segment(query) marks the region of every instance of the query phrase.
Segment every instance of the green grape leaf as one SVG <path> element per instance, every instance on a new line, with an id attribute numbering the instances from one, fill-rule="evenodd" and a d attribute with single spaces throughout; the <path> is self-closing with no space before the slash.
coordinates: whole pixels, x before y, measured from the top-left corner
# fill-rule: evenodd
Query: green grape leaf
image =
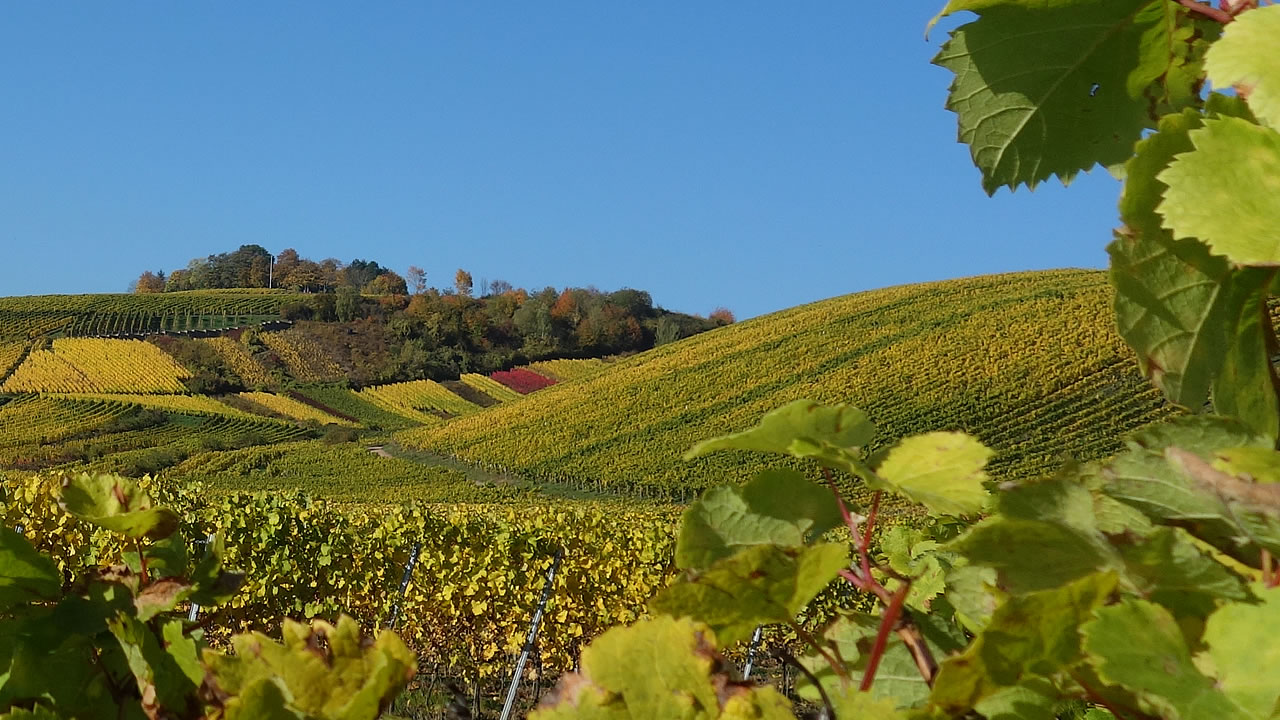
<path id="1" fill-rule="evenodd" d="M 1099 573 L 1086 576 L 1047 590 L 1010 598 L 995 611 L 989 624 L 963 653 L 949 657 L 941 663 L 930 699 L 931 704 L 949 713 L 962 714 L 987 698 L 991 698 L 1003 688 L 1017 687 L 1034 676 L 1054 673 L 1080 660 L 1080 642 L 1077 629 L 1116 590 L 1118 579 L 1113 573 Z"/>
<path id="2" fill-rule="evenodd" d="M 771 544 L 786 547 L 796 547 L 812 541 L 828 530 L 841 524 L 842 519 L 831 491 L 808 480 L 800 473 L 785 469 L 764 470 L 743 487 L 724 486 L 710 489 L 684 513 L 676 550 L 676 563 L 678 568 L 704 568 L 744 547 Z"/>
<path id="3" fill-rule="evenodd" d="M 1214 468 L 1247 481 L 1265 484 L 1280 483 L 1280 458 L 1273 449 L 1265 447 L 1250 446 L 1221 449 L 1215 452 L 1212 464 Z"/>
<path id="4" fill-rule="evenodd" d="M 1276 265 L 1280 260 L 1280 179 L 1280 132 L 1236 118 L 1222 117 L 1205 121 L 1203 128 L 1191 131 L 1190 137 L 1195 150 L 1179 155 L 1157 178 L 1168 186 L 1158 210 L 1164 219 L 1163 225 L 1180 238 L 1191 237 L 1201 239 L 1213 251 L 1240 265 Z"/>
<path id="5" fill-rule="evenodd" d="M 886 720 L 904 720 L 908 717 L 907 713 L 895 708 L 893 703 L 888 699 L 877 696 L 872 693 L 861 692 L 855 687 L 849 687 L 830 697 L 837 718 L 849 718 L 853 720 L 865 719 Z"/>
<path id="6" fill-rule="evenodd" d="M 954 568 L 947 573 L 945 597 L 956 612 L 956 617 L 966 629 L 975 634 L 980 632 L 987 626 L 994 611 L 1006 599 L 1006 595 L 997 587 L 998 575 L 994 568 L 966 564 Z"/>
<path id="7" fill-rule="evenodd" d="M 64 510 L 84 521 L 133 538 L 142 537 L 163 538 L 173 533 L 178 527 L 179 517 L 167 508 L 153 507 L 151 500 L 131 478 L 107 474 L 93 475 L 83 473 L 64 481 L 60 503 Z"/>
<path id="8" fill-rule="evenodd" d="M 813 459 L 835 469 L 842 469 L 861 476 L 868 474 L 857 452 L 874 438 L 876 429 L 863 410 L 843 404 L 830 406 L 807 400 L 796 400 L 765 415 L 757 426 L 749 430 L 699 442 L 683 456 L 688 460 L 719 450 L 746 450 L 775 453 Z"/>
<path id="9" fill-rule="evenodd" d="M 1208 647 L 1207 655 L 1211 658 L 1218 688 L 1257 717 L 1274 717 L 1280 697 L 1280 686 L 1275 679 L 1275 668 L 1280 666 L 1280 645 L 1269 641 L 1260 641 L 1260 633 L 1280 627 L 1280 590 L 1258 587 L 1255 592 L 1262 602 L 1258 604 L 1233 603 L 1225 605 L 1207 619 L 1203 640 Z"/>
<path id="10" fill-rule="evenodd" d="M 930 602 L 944 590 L 946 572 L 950 562 L 945 564 L 938 554 L 939 544 L 927 538 L 921 530 L 903 525 L 897 525 L 885 529 L 880 533 L 879 547 L 891 569 L 900 574 L 913 579 L 905 603 L 908 607 L 927 612 Z"/>
<path id="11" fill-rule="evenodd" d="M 1214 687 L 1214 681 L 1197 670 L 1175 618 L 1164 607 L 1144 600 L 1126 599 L 1118 604 L 1098 609 L 1095 618 L 1081 627 L 1082 644 L 1089 661 L 1103 681 L 1124 688 L 1137 696 L 1145 711 L 1163 717 L 1232 719 L 1252 717 L 1248 712 Z"/>
<path id="12" fill-rule="evenodd" d="M 1136 352 L 1141 370 L 1177 405 L 1199 411 L 1224 363 L 1223 348 L 1233 347 L 1233 325 L 1245 316 L 1259 279 L 1256 274 L 1243 278 L 1224 258 L 1211 254 L 1205 244 L 1195 239 L 1174 240 L 1157 211 L 1167 186 L 1156 177 L 1179 154 L 1194 150 L 1189 131 L 1201 127 L 1204 118 L 1191 110 L 1162 117 L 1156 133 L 1138 143 L 1133 157 L 1126 166 L 1126 181 L 1119 205 L 1124 224 L 1109 247 L 1112 283 L 1116 290 L 1114 305 L 1119 333 Z M 1210 104 L 1224 109 L 1227 104 L 1214 95 Z M 1241 387 L 1237 381 L 1227 387 Z M 1233 364 L 1245 368 L 1238 359 Z"/>
<path id="13" fill-rule="evenodd" d="M 1259 547 L 1280 553 L 1280 513 L 1268 485 L 1257 485 L 1249 475 L 1237 476 L 1209 464 L 1220 460 L 1219 453 L 1241 452 L 1233 448 L 1270 448 L 1270 443 L 1236 423 L 1217 417 L 1182 418 L 1145 429 L 1128 441 L 1129 450 L 1116 456 L 1104 469 L 1106 494 L 1137 508 L 1158 522 L 1178 525 L 1237 559 L 1255 563 Z M 1249 470 L 1256 473 L 1262 457 L 1250 450 L 1252 461 Z"/>
<path id="14" fill-rule="evenodd" d="M 749 637 L 757 625 L 789 622 L 848 565 L 848 546 L 837 543 L 825 543 L 801 548 L 787 549 L 766 545 L 748 547 L 681 582 L 670 585 L 649 602 L 652 611 L 701 621 L 713 629 L 719 644 L 724 646 Z"/>
<path id="15" fill-rule="evenodd" d="M 174 662 L 184 675 L 194 684 L 198 686 L 203 682 L 204 674 L 204 668 L 199 659 L 199 648 L 196 639 L 185 633 L 185 621 L 181 619 L 172 619 L 163 624 L 162 631 L 163 645 L 166 653 L 172 657 Z"/>
<path id="16" fill-rule="evenodd" d="M 415 674 L 417 659 L 397 636 L 388 632 L 379 633 L 375 639 L 362 638 L 358 622 L 343 614 L 335 625 L 317 620 L 308 625 L 285 619 L 282 629 L 282 642 L 278 643 L 259 633 L 242 634 L 231 639 L 235 655 L 226 655 L 206 649 L 203 656 L 211 681 L 222 695 L 231 697 L 251 689 L 258 683 L 275 679 L 283 682 L 288 708 L 310 717 L 374 720 Z"/>
<path id="17" fill-rule="evenodd" d="M 970 146 L 972 158 L 983 174 L 983 187 L 990 194 L 1000 187 L 1034 186 L 1055 175 L 1065 182 L 1096 164 L 1116 167 L 1128 159 L 1142 131 L 1153 125 L 1155 114 L 1196 102 L 1196 84 L 1203 43 L 1198 41 L 1201 25 L 1183 8 L 1163 0 L 1049 0 L 1031 5 L 983 0 L 948 3 L 942 14 L 963 10 L 977 12 L 978 19 L 956 29 L 933 61 L 956 74 L 946 106 L 958 115 L 960 140 Z"/>
<path id="18" fill-rule="evenodd" d="M 983 485 L 986 476 L 983 469 L 993 452 L 978 440 L 964 433 L 952 432 L 931 432 L 902 439 L 876 468 L 877 481 L 875 485 L 925 505 L 931 513 L 938 515 L 970 515 L 980 511 L 989 495 Z"/>
<path id="19" fill-rule="evenodd" d="M 6 527 L 0 527 L 0 610 L 7 610 L 13 607 L 43 600 L 56 600 L 60 595 L 62 578 L 52 560 L 38 552 L 23 536 Z"/>
<path id="20" fill-rule="evenodd" d="M 197 683 L 192 680 L 178 663 L 175 657 L 165 652 L 159 641 L 147 625 L 137 619 L 122 613 L 108 623 L 108 627 L 119 643 L 128 666 L 134 677 L 143 706 L 149 717 L 185 716 L 195 708 Z"/>
<path id="21" fill-rule="evenodd" d="M 229 720 L 302 720 L 307 717 L 302 713 L 289 708 L 285 692 L 278 679 L 260 678 L 248 686 L 238 695 L 227 700 L 225 717 Z"/>
<path id="22" fill-rule="evenodd" d="M 989 720 L 1050 720 L 1059 716 L 1054 711 L 1059 700 L 1060 694 L 1051 682 L 1041 677 L 1032 676 L 1024 679 L 1017 685 L 998 690 L 976 703 L 973 709 Z"/>
<path id="23" fill-rule="evenodd" d="M 716 672 L 720 660 L 706 628 L 690 621 L 658 616 L 624 627 L 614 627 L 597 638 L 582 653 L 581 672 L 564 674 L 555 691 L 529 716 L 531 720 L 605 719 L 638 720 L 649 718 L 696 719 L 791 720 L 790 705 L 775 689 L 734 682 Z"/>
<path id="24" fill-rule="evenodd" d="M 1222 36 L 1206 54 L 1204 66 L 1210 80 L 1220 88 L 1236 85 L 1248 88 L 1248 103 L 1256 115 L 1275 128 L 1280 128 L 1280 63 L 1276 62 L 1274 52 L 1276 38 L 1280 37 L 1280 9 L 1270 6 L 1243 13 L 1226 26 Z"/>
<path id="25" fill-rule="evenodd" d="M 949 549 L 956 550 L 972 564 L 995 568 L 1001 587 L 1015 594 L 1048 589 L 1099 571 L 1120 568 L 1121 560 L 1105 536 L 1098 530 L 1091 493 L 1072 473 L 1066 473 L 1047 480 L 1013 488 L 1002 493 L 999 500 L 999 513 L 980 522 L 950 544 Z"/>
<path id="26" fill-rule="evenodd" d="M 1223 354 L 1222 366 L 1212 385 L 1212 395 L 1215 412 L 1239 420 L 1261 435 L 1268 437 L 1280 437 L 1280 399 L 1277 395 L 1276 378 L 1270 359 L 1268 339 L 1273 333 L 1267 307 L 1268 287 L 1275 275 L 1271 269 L 1247 268 L 1236 272 L 1232 286 L 1233 308 L 1238 311 L 1228 319 L 1227 329 L 1230 340 Z"/>
<path id="27" fill-rule="evenodd" d="M 187 544 L 181 533 L 175 532 L 167 537 L 154 542 L 143 551 L 148 563 L 148 570 L 152 577 L 174 577 L 186 575 L 187 570 L 188 558 Z"/>
<path id="28" fill-rule="evenodd" d="M 874 697 L 892 701 L 898 708 L 909 708 L 921 705 L 929 694 L 929 687 L 922 677 L 913 657 L 903 641 L 897 635 L 893 635 L 886 646 L 870 692 Z M 845 672 L 854 678 L 860 678 L 865 672 L 872 644 L 880 623 L 879 618 L 864 613 L 853 613 L 843 616 L 827 627 L 821 640 L 835 651 L 834 656 L 843 661 Z M 812 650 L 798 661 L 814 675 L 830 698 L 843 693 L 848 688 L 821 653 Z M 821 703 L 821 695 L 807 676 L 797 679 L 796 692 L 800 697 L 814 703 Z"/>
<path id="29" fill-rule="evenodd" d="M 1244 579 L 1198 548 L 1186 533 L 1179 529 L 1162 527 L 1136 544 L 1119 546 L 1125 565 L 1125 579 L 1143 596 L 1162 605 L 1179 617 L 1203 618 L 1213 611 L 1218 600 L 1245 600 L 1251 596 Z"/>

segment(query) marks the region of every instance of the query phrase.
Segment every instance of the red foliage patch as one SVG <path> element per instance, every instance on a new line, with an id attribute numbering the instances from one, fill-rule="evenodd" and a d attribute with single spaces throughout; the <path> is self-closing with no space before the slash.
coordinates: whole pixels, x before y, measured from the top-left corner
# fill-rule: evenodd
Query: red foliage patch
<path id="1" fill-rule="evenodd" d="M 490 377 L 517 392 L 525 394 L 556 384 L 555 380 L 522 368 L 517 368 L 509 371 L 498 371 L 491 373 Z"/>

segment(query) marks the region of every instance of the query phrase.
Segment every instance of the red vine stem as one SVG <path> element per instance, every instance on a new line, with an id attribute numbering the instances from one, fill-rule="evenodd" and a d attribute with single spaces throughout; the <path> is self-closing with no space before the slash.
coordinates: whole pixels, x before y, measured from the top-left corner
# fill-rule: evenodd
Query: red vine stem
<path id="1" fill-rule="evenodd" d="M 869 691 L 874 681 L 877 670 L 886 648 L 889 635 L 897 624 L 909 589 L 911 584 L 904 582 L 900 588 L 895 592 L 884 614 L 868 659 L 868 664 L 860 686 L 860 691 L 864 692 Z"/>
<path id="2" fill-rule="evenodd" d="M 1231 22 L 1234 18 L 1230 13 L 1215 7 L 1192 0 L 1173 0 L 1194 13 L 1198 13 L 1208 18 L 1223 24 Z"/>

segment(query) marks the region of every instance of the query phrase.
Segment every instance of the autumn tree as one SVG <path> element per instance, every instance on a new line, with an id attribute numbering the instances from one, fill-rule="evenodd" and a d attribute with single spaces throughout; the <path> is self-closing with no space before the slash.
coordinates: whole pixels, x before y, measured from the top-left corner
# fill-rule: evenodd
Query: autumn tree
<path id="1" fill-rule="evenodd" d="M 733 313 L 728 309 L 722 306 L 714 309 L 708 317 L 718 325 L 725 325 L 732 324 L 736 321 Z"/>
<path id="2" fill-rule="evenodd" d="M 135 283 L 135 292 L 140 293 L 160 293 L 165 291 L 165 275 L 163 271 L 144 271 Z"/>
<path id="3" fill-rule="evenodd" d="M 392 271 L 386 271 L 369 282 L 363 289 L 364 294 L 377 295 L 407 295 L 406 281 L 400 276 Z"/>
<path id="4" fill-rule="evenodd" d="M 473 279 L 471 274 L 463 269 L 459 268 L 455 275 L 455 287 L 459 295 L 470 297 L 473 287 Z"/>
<path id="5" fill-rule="evenodd" d="M 412 264 L 408 269 L 407 275 L 407 279 L 414 295 L 420 295 L 426 291 L 426 274 L 423 269 Z"/>

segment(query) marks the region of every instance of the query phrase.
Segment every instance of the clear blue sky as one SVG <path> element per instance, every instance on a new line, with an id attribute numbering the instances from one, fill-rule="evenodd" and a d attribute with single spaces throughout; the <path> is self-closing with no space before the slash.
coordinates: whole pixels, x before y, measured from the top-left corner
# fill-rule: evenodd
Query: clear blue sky
<path id="1" fill-rule="evenodd" d="M 680 2 L 67 3 L 17 0 L 0 4 L 0 151 L 0 294 L 121 291 L 144 269 L 172 270 L 197 257 L 255 242 L 275 252 L 290 246 L 310 258 L 374 259 L 403 273 L 411 263 L 426 268 L 430 285 L 449 285 L 456 269 L 526 287 L 585 285 L 647 288 L 664 307 L 705 314 L 721 304 L 746 317 L 848 292 L 908 282 L 1023 269 L 1103 266 L 1119 185 L 1099 168 L 1072 184 L 986 197 L 943 102 L 950 74 L 929 64 L 947 26 L 923 39 L 923 27 L 942 2 Z"/>

